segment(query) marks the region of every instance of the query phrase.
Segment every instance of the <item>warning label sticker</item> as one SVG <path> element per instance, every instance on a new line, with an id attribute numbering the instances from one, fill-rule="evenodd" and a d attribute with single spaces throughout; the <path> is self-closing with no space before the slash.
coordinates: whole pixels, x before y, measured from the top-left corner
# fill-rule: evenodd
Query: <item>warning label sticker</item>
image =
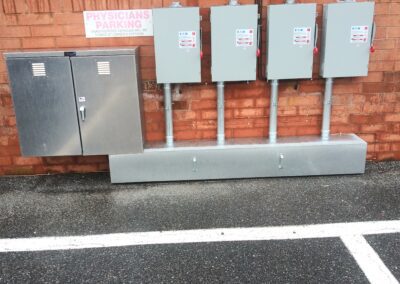
<path id="1" fill-rule="evenodd" d="M 311 27 L 295 27 L 293 31 L 293 44 L 296 45 L 307 45 L 311 44 Z"/>
<path id="2" fill-rule="evenodd" d="M 196 48 L 196 31 L 179 31 L 178 34 L 178 42 L 179 48 L 185 49 L 189 49 Z"/>
<path id="3" fill-rule="evenodd" d="M 368 39 L 368 26 L 351 26 L 350 41 L 350 43 L 366 43 Z"/>
<path id="4" fill-rule="evenodd" d="M 254 29 L 236 29 L 236 47 L 249 47 L 254 45 Z"/>

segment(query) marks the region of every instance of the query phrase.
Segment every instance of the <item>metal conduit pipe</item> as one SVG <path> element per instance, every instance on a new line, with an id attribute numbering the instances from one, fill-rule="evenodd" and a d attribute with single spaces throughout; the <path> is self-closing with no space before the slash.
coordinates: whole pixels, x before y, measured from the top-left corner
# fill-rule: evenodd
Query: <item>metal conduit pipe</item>
<path id="1" fill-rule="evenodd" d="M 330 130 L 330 124 L 331 110 L 332 94 L 333 78 L 326 78 L 325 85 L 324 99 L 323 108 L 322 132 L 322 140 L 327 141 L 325 140 L 329 140 Z"/>
<path id="2" fill-rule="evenodd" d="M 271 92 L 270 107 L 270 111 L 269 132 L 269 139 L 270 143 L 276 143 L 277 135 L 277 120 L 278 100 L 278 80 L 272 80 L 271 85 Z"/>
<path id="3" fill-rule="evenodd" d="M 165 114 L 166 134 L 166 143 L 167 147 L 173 147 L 173 139 L 174 141 L 173 134 L 173 126 L 172 107 L 172 103 L 171 86 L 169 83 L 165 83 L 164 86 L 164 110 Z"/>
<path id="4" fill-rule="evenodd" d="M 224 82 L 218 82 L 217 85 L 217 118 L 218 122 L 217 131 L 217 141 L 219 145 L 220 145 L 224 144 L 225 140 L 224 123 Z"/>

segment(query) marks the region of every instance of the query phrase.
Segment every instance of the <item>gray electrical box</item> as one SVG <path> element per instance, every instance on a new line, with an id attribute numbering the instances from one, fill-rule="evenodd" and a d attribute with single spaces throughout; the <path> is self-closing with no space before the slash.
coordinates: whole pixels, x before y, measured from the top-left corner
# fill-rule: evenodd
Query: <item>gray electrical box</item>
<path id="1" fill-rule="evenodd" d="M 153 24 L 157 83 L 182 83 L 201 82 L 201 75 L 200 52 L 201 48 L 199 7 L 179 7 L 175 8 L 163 8 L 153 9 Z"/>
<path id="2" fill-rule="evenodd" d="M 256 69 L 258 42 L 258 30 L 257 26 L 258 14 L 258 9 L 257 5 L 228 5 L 226 6 L 219 6 L 211 7 L 211 34 L 212 56 L 212 81 L 247 81 L 256 79 Z"/>
<path id="3" fill-rule="evenodd" d="M 42 52 L 6 53 L 6 57 L 12 92 L 22 155 L 27 156 L 51 156 L 137 153 L 143 151 L 142 105 L 138 74 L 138 48 L 132 49 L 93 50 Z"/>
<path id="4" fill-rule="evenodd" d="M 282 5 L 272 5 L 268 6 L 267 31 L 267 56 L 266 69 L 267 79 L 287 79 L 308 78 L 312 78 L 313 54 L 313 50 L 315 46 L 316 8 L 316 4 L 284 4 Z"/>
<path id="5" fill-rule="evenodd" d="M 368 73 L 368 68 L 370 49 L 373 31 L 374 2 L 343 2 L 343 3 L 324 4 L 323 25 L 322 48 L 320 72 L 321 76 L 325 78 L 334 77 L 343 77 L 366 76 Z"/>

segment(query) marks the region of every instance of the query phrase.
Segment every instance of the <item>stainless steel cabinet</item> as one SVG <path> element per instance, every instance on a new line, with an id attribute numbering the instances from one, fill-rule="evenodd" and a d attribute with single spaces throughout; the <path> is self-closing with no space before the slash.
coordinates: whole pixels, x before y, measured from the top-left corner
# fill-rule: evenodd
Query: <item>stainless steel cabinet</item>
<path id="1" fill-rule="evenodd" d="M 6 54 L 16 114 L 22 152 L 26 156 L 94 155 L 109 154 L 139 153 L 143 151 L 142 103 L 140 91 L 138 72 L 138 48 L 128 49 L 84 50 L 69 52 L 56 52 L 14 53 Z"/>
<path id="2" fill-rule="evenodd" d="M 7 64 L 10 78 L 19 136 L 21 151 L 23 156 L 45 156 L 78 155 L 82 154 L 75 100 L 73 95 L 74 91 L 70 63 L 69 58 L 58 56 L 55 54 L 49 54 L 54 56 L 48 57 L 36 56 L 32 53 L 30 57 L 22 58 L 15 58 L 7 60 Z"/>

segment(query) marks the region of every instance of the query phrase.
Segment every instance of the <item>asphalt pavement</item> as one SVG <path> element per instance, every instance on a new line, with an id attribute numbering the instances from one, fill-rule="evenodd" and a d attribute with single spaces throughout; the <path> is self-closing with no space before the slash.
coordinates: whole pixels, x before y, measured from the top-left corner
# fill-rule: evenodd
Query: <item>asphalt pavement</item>
<path id="1" fill-rule="evenodd" d="M 111 185 L 108 173 L 55 175 L 23 177 L 0 177 L 0 239 L 31 238 L 50 236 L 66 236 L 201 229 L 222 228 L 243 228 L 394 220 L 400 220 L 400 162 L 367 163 L 365 175 L 252 179 Z M 340 238 L 323 238 L 288 240 L 215 242 L 209 243 L 184 243 L 44 251 L 0 252 L 0 283 L 174 283 L 368 283 L 367 277 Z M 368 235 L 364 237 L 394 276 L 400 280 L 400 233 Z"/>

